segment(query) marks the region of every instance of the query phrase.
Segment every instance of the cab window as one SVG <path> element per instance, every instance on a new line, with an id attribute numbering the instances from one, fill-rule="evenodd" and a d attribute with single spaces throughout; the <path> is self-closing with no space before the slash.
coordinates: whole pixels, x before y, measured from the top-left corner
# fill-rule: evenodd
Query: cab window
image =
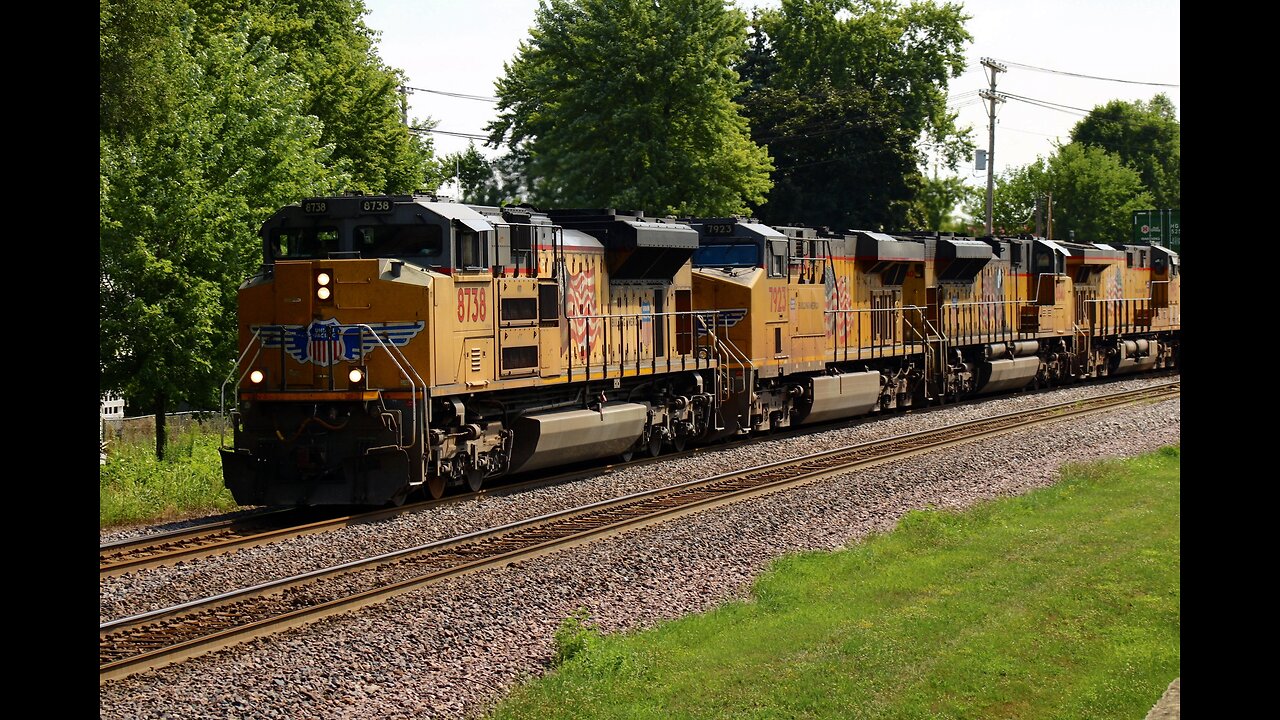
<path id="1" fill-rule="evenodd" d="M 271 257 L 268 260 L 291 259 L 310 259 L 327 258 L 329 253 L 338 251 L 338 233 L 335 227 L 311 227 L 305 228 L 278 229 L 272 232 L 269 247 Z"/>
<path id="2" fill-rule="evenodd" d="M 442 228 L 436 225 L 416 224 L 414 225 L 390 225 L 360 226 L 355 229 L 356 248 L 364 258 L 393 257 L 410 259 L 417 258 L 439 258 L 444 250 Z"/>
<path id="3" fill-rule="evenodd" d="M 733 243 L 731 244 L 719 244 L 701 245 L 695 250 L 692 263 L 696 267 L 757 267 L 759 263 L 759 249 L 754 243 Z"/>

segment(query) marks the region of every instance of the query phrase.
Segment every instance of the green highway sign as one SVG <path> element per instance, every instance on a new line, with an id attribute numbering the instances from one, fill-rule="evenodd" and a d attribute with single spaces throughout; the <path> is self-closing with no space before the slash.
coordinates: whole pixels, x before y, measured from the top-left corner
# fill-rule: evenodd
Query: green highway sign
<path id="1" fill-rule="evenodd" d="M 1161 209 L 1133 211 L 1132 242 L 1136 244 L 1145 244 L 1156 243 L 1164 246 L 1180 254 L 1180 209 Z"/>

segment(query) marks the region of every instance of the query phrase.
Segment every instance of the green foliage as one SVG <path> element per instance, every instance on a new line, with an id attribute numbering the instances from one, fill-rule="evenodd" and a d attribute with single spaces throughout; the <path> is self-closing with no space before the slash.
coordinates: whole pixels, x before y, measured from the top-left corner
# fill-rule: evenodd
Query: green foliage
<path id="1" fill-rule="evenodd" d="M 1050 161 L 1049 172 L 1054 204 L 1054 238 L 1068 238 L 1072 232 L 1078 242 L 1129 242 L 1133 211 L 1154 207 L 1151 195 L 1144 187 L 1138 173 L 1122 163 L 1118 157 L 1098 147 L 1071 143 L 1060 148 Z"/>
<path id="2" fill-rule="evenodd" d="M 935 176 L 931 178 L 925 177 L 921 178 L 921 185 L 917 194 L 910 223 L 913 227 L 924 230 L 948 232 L 967 232 L 967 224 L 953 216 L 957 208 L 970 206 L 976 202 L 985 203 L 984 190 L 965 184 L 961 178 L 954 176 L 940 178 Z"/>
<path id="3" fill-rule="evenodd" d="M 150 436 L 130 441 L 111 441 L 108 447 L 108 460 L 100 469 L 100 527 L 134 523 L 153 523 L 211 511 L 231 511 L 237 508 L 230 493 L 223 485 L 220 459 L 218 455 L 219 433 L 214 429 L 197 425 L 170 436 L 164 461 L 157 460 Z"/>
<path id="4" fill-rule="evenodd" d="M 516 177 L 509 155 L 490 161 L 471 144 L 466 151 L 451 154 L 442 158 L 442 166 L 445 173 L 450 176 L 457 174 L 463 202 L 481 205 L 499 206 L 521 202 L 519 188 L 511 181 Z"/>
<path id="5" fill-rule="evenodd" d="M 584 608 L 579 608 L 575 613 L 564 620 L 554 635 L 556 649 L 552 665 L 558 667 L 578 656 L 594 644 L 598 644 L 601 635 L 598 629 L 591 625 L 588 611 Z"/>
<path id="6" fill-rule="evenodd" d="M 997 177 L 993 200 L 993 224 L 996 234 L 1032 233 L 1035 229 L 1035 197 L 1052 194 L 1052 236 L 1056 239 L 1069 239 L 1073 231 L 1076 242 L 1128 242 L 1133 211 L 1151 207 L 1152 198 L 1145 189 L 1137 172 L 1124 165 L 1118 157 L 1097 147 L 1071 143 L 1059 147 L 1052 156 L 1009 171 Z M 973 200 L 968 207 L 976 222 L 985 223 L 985 196 Z M 1044 223 L 1049 220 L 1047 211 L 1042 209 Z"/>
<path id="7" fill-rule="evenodd" d="M 957 513 L 928 510 L 906 513 L 895 531 L 836 553 L 807 553 L 778 560 L 753 588 L 754 602 L 737 603 L 631 635 L 594 637 L 573 624 L 574 654 L 545 677 L 515 691 L 491 713 L 494 718 L 628 717 L 871 718 L 977 717 L 1142 718 L 1180 668 L 1180 458 L 1176 447 L 1136 459 L 1066 469 L 1058 485 Z"/>
<path id="8" fill-rule="evenodd" d="M 767 87 L 750 93 L 743 102 L 749 108 L 756 141 L 767 145 L 778 162 L 774 188 L 758 213 L 763 222 L 786 225 L 799 224 L 824 225 L 838 229 L 879 229 L 905 226 L 917 176 L 914 132 L 900 127 L 891 112 L 871 94 L 859 88 L 838 88 L 823 78 L 803 88 Z"/>
<path id="9" fill-rule="evenodd" d="M 1138 172 L 1145 187 L 1151 194 L 1154 208 L 1180 208 L 1180 127 L 1172 101 L 1164 94 L 1157 94 L 1148 102 L 1115 100 L 1095 108 L 1072 129 L 1071 138 L 1074 143 L 1101 148 L 1118 156 L 1124 164 Z"/>
<path id="10" fill-rule="evenodd" d="M 171 114 L 131 139 L 104 132 L 100 137 L 100 344 L 101 389 L 119 391 L 137 406 L 162 409 L 184 401 L 206 408 L 216 405 L 217 389 L 234 356 L 236 287 L 261 262 L 257 228 L 274 209 L 305 195 L 339 188 L 347 178 L 327 168 L 331 149 L 320 146 L 320 122 L 305 112 L 305 89 L 300 79 L 284 70 L 284 58 L 264 41 L 250 44 L 245 34 L 211 35 L 203 47 L 190 42 L 194 18 L 183 23 L 180 45 L 168 58 L 165 70 L 174 80 L 175 100 Z"/>
<path id="11" fill-rule="evenodd" d="M 441 170 L 434 157 L 431 140 L 411 133 L 405 125 L 403 99 L 399 88 L 407 83 L 400 71 L 386 66 L 375 51 L 377 34 L 362 22 L 367 11 L 362 0 L 189 0 L 202 18 L 197 38 L 202 44 L 210 37 L 227 32 L 244 31 L 252 43 L 264 39 L 285 57 L 286 69 L 304 81 L 304 112 L 321 120 L 320 146 L 331 146 L 334 161 L 351 176 L 342 189 L 378 193 L 406 193 L 440 184 Z"/>
<path id="12" fill-rule="evenodd" d="M 993 232 L 997 235 L 1031 234 L 1035 232 L 1035 205 L 1037 197 L 1051 191 L 1046 161 L 1039 157 L 1035 162 L 1011 169 L 995 177 L 993 192 L 992 212 Z M 972 216 L 974 223 L 985 228 L 985 187 L 970 199 L 965 208 Z"/>
<path id="13" fill-rule="evenodd" d="M 935 147 L 951 170 L 973 149 L 969 128 L 956 128 L 956 114 L 946 110 L 947 85 L 964 70 L 964 47 L 972 38 L 963 25 L 969 18 L 959 5 L 917 1 L 903 7 L 887 0 L 784 0 L 780 8 L 761 11 L 754 18 L 749 49 L 740 67 L 751 88 L 743 97 L 756 141 L 767 145 L 778 165 L 773 192 L 759 214 L 763 221 L 781 224 L 803 221 L 838 228 L 895 229 L 907 225 L 920 187 L 921 141 Z"/>
<path id="14" fill-rule="evenodd" d="M 131 135 L 142 132 L 161 122 L 173 107 L 177 90 L 174 79 L 167 70 L 176 60 L 175 53 L 181 53 L 182 42 L 179 21 L 188 11 L 184 4 L 167 0 L 100 0 L 100 59 L 99 68 L 100 90 L 100 129 L 118 136 Z"/>
<path id="15" fill-rule="evenodd" d="M 768 153 L 750 140 L 747 123 L 733 100 L 742 84 L 731 66 L 742 55 L 747 21 L 743 13 L 719 0 L 671 0 L 657 3 L 634 0 L 542 0 L 530 35 L 497 84 L 500 117 L 488 126 L 491 143 L 509 142 L 531 202 L 564 207 L 621 207 L 661 213 L 712 215 L 747 212 L 748 207 L 762 202 L 770 186 Z"/>
<path id="16" fill-rule="evenodd" d="M 1150 102 L 1113 101 L 1097 107 L 1072 130 L 1072 142 L 1058 147 L 1050 157 L 1010 171 L 998 178 L 993 201 L 993 221 L 997 234 L 1031 233 L 1035 230 L 1034 210 L 1036 197 L 1051 193 L 1053 201 L 1053 238 L 1069 238 L 1074 230 L 1077 242 L 1127 242 L 1130 236 L 1132 211 L 1153 208 L 1180 208 L 1180 129 L 1175 110 L 1167 96 L 1158 93 Z M 970 204 L 969 210 L 978 222 L 984 221 L 984 198 Z"/>

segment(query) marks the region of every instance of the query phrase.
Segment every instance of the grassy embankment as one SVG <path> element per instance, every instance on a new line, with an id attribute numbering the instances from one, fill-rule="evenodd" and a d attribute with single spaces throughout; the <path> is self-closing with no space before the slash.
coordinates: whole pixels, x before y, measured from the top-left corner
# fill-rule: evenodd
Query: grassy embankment
<path id="1" fill-rule="evenodd" d="M 603 637 L 580 618 L 568 620 L 558 635 L 557 671 L 518 690 L 493 713 L 496 718 L 685 718 L 1142 718 L 1180 670 L 1179 449 L 1169 448 L 1142 458 L 1070 469 L 1060 484 L 1022 496 L 984 504 L 965 513 L 911 512 L 895 531 L 836 553 L 809 553 L 780 560 L 756 585 L 752 599 L 636 634 Z"/>
<path id="2" fill-rule="evenodd" d="M 222 482 L 221 464 L 217 451 L 220 440 L 217 425 L 183 425 L 170 428 L 165 461 L 156 460 L 154 433 L 132 432 L 109 442 L 107 463 L 100 468 L 100 528 L 125 524 L 161 522 L 209 512 L 235 510 L 236 506 Z"/>

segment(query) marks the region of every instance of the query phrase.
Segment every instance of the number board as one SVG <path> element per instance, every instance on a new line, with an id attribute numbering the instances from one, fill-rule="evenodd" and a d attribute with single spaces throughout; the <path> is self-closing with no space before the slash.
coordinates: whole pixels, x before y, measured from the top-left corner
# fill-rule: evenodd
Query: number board
<path id="1" fill-rule="evenodd" d="M 360 201 L 360 212 L 364 214 L 389 213 L 393 211 L 393 205 L 391 201 L 386 199 L 365 199 Z"/>
<path id="2" fill-rule="evenodd" d="M 704 225 L 704 233 L 709 236 L 731 236 L 734 232 L 735 223 L 708 223 Z"/>
<path id="3" fill-rule="evenodd" d="M 328 212 L 327 202 L 315 200 L 317 201 L 307 201 L 303 202 L 303 209 L 305 214 L 323 214 Z"/>

